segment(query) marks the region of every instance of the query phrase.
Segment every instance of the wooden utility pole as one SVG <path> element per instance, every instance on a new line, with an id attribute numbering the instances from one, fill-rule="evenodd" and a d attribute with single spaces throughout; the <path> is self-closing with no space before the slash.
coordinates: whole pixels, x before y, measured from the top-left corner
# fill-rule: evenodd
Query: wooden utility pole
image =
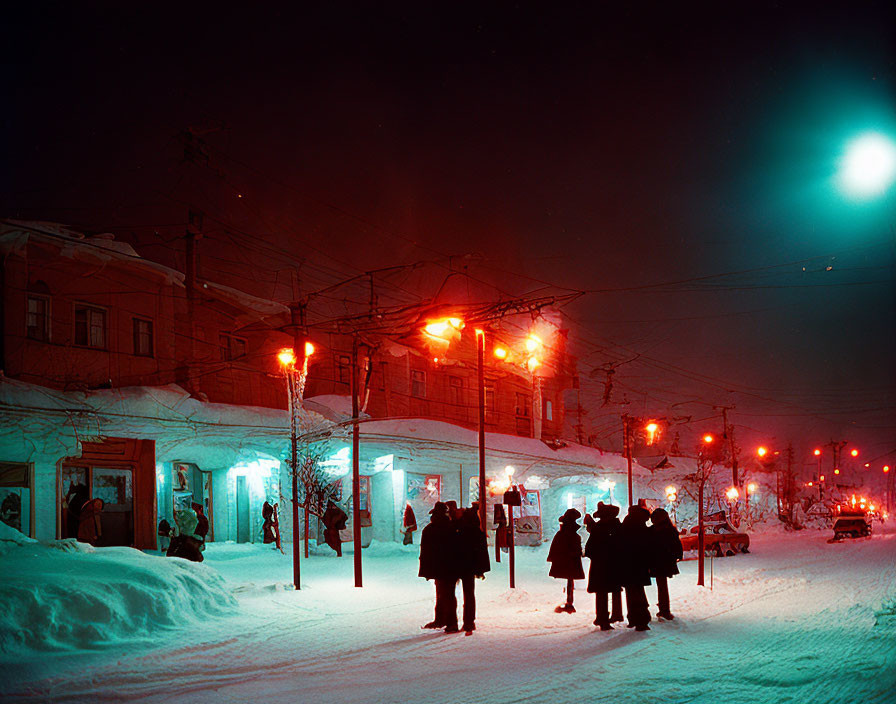
<path id="1" fill-rule="evenodd" d="M 352 345 L 351 390 L 352 400 L 352 505 L 353 536 L 354 554 L 354 569 L 355 587 L 359 588 L 363 586 L 362 579 L 360 497 L 359 419 L 359 399 L 360 393 L 359 384 L 358 341 L 355 335 Z"/>
<path id="2" fill-rule="evenodd" d="M 635 500 L 633 494 L 633 467 L 631 437 L 631 418 L 625 413 L 622 418 L 623 422 L 623 430 L 624 452 L 627 462 L 627 479 L 628 501 L 629 506 L 635 505 Z"/>
<path id="3" fill-rule="evenodd" d="M 486 506 L 487 502 L 486 493 L 485 460 L 485 392 L 484 373 L 485 339 L 484 329 L 475 331 L 476 339 L 478 363 L 477 374 L 478 378 L 479 412 L 478 445 L 479 463 L 479 500 L 480 528 L 486 534 Z"/>

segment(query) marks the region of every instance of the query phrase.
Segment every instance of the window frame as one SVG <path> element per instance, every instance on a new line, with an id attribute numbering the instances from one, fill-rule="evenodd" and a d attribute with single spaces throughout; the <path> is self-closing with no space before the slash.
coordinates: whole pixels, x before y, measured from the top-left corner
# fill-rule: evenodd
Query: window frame
<path id="1" fill-rule="evenodd" d="M 219 332 L 219 345 L 221 352 L 221 361 L 228 362 L 232 362 L 246 357 L 248 350 L 248 343 L 247 339 L 225 332 Z M 238 355 L 233 355 L 234 341 L 239 341 L 242 345 L 242 353 Z"/>
<path id="2" fill-rule="evenodd" d="M 410 395 L 415 398 L 427 398 L 426 393 L 426 371 L 419 369 L 410 369 Z M 419 388 L 418 385 L 422 385 L 422 393 L 418 393 Z"/>
<path id="3" fill-rule="evenodd" d="M 155 354 L 154 339 L 154 323 L 153 319 L 136 316 L 132 317 L 133 343 L 133 355 L 143 357 L 154 358 Z M 148 332 L 149 348 L 148 352 L 142 352 L 138 343 L 140 333 L 138 328 L 140 323 L 148 325 Z"/>
<path id="4" fill-rule="evenodd" d="M 109 350 L 109 311 L 107 308 L 90 303 L 85 303 L 75 302 L 73 305 L 73 333 L 72 338 L 74 346 L 87 349 L 104 350 Z M 92 314 L 100 314 L 102 317 L 102 323 L 103 345 L 92 344 L 92 332 L 94 328 Z M 78 314 L 81 309 L 86 313 L 85 328 L 86 342 L 78 342 L 78 329 L 79 325 Z"/>
<path id="5" fill-rule="evenodd" d="M 515 416 L 518 418 L 529 418 L 532 416 L 531 409 L 531 396 L 522 392 L 516 392 Z M 521 413 L 521 408 L 523 412 Z"/>
<path id="6" fill-rule="evenodd" d="M 334 357 L 336 368 L 337 383 L 351 384 L 351 367 L 352 363 L 350 355 L 337 353 Z"/>
<path id="7" fill-rule="evenodd" d="M 51 301 L 50 296 L 28 292 L 26 295 L 25 318 L 26 338 L 30 340 L 41 342 L 50 342 L 50 332 Z M 44 337 L 35 337 L 30 334 L 31 326 L 29 326 L 29 317 L 33 314 L 30 310 L 30 304 L 32 300 L 37 301 L 41 301 L 44 305 L 42 333 Z"/>

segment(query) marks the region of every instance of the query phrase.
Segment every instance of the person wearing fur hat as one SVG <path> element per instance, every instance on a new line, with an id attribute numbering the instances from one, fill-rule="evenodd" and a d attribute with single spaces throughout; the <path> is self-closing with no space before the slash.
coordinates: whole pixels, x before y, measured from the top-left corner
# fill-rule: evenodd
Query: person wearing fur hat
<path id="1" fill-rule="evenodd" d="M 556 578 L 567 580 L 566 593 L 566 603 L 555 608 L 557 613 L 576 613 L 573 605 L 574 587 L 574 580 L 585 578 L 582 562 L 582 550 L 581 537 L 577 534 L 580 526 L 576 521 L 582 516 L 578 509 L 570 508 L 559 519 L 561 526 L 552 541 L 547 559 L 551 564 L 549 575 Z"/>
<path id="2" fill-rule="evenodd" d="M 670 603 L 668 587 L 668 579 L 679 573 L 676 562 L 683 558 L 683 549 L 677 529 L 672 523 L 666 511 L 660 507 L 651 512 L 650 520 L 652 524 L 650 530 L 653 541 L 654 558 L 650 573 L 656 580 L 658 604 L 657 617 L 669 620 L 675 619 L 670 609 Z"/>
<path id="3" fill-rule="evenodd" d="M 650 616 L 645 588 L 651 584 L 650 575 L 650 565 L 652 564 L 653 540 L 647 524 L 650 515 L 647 509 L 633 504 L 629 509 L 620 529 L 622 585 L 625 591 L 628 622 L 628 627 L 641 631 L 649 630 Z"/>
<path id="4" fill-rule="evenodd" d="M 621 576 L 619 572 L 619 531 L 621 524 L 618 518 L 619 507 L 600 502 L 594 515 L 598 519 L 595 523 L 590 516 L 586 516 L 585 523 L 589 534 L 584 553 L 590 560 L 587 591 L 595 594 L 596 614 L 594 625 L 599 626 L 601 630 L 611 630 L 614 620 L 622 621 L 621 596 Z M 608 602 L 612 593 L 613 615 L 608 608 Z"/>
<path id="5" fill-rule="evenodd" d="M 430 629 L 444 628 L 446 633 L 459 633 L 457 614 L 457 602 L 455 590 L 459 576 L 458 569 L 458 539 L 456 526 L 449 516 L 449 510 L 447 504 L 438 500 L 430 512 L 431 516 L 430 523 L 421 531 L 420 550 L 420 566 L 418 575 L 428 580 L 432 579 L 435 584 L 436 595 L 434 619 L 422 627 Z"/>

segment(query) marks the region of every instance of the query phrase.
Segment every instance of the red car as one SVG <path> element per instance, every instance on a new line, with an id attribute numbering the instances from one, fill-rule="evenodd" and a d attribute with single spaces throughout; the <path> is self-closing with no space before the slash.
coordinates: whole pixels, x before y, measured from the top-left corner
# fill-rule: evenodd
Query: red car
<path id="1" fill-rule="evenodd" d="M 732 556 L 738 553 L 748 553 L 750 544 L 749 534 L 739 532 L 728 523 L 724 510 L 723 511 L 704 517 L 704 555 L 717 557 Z M 697 550 L 699 537 L 698 532 L 698 527 L 694 526 L 688 533 L 683 533 L 680 537 L 683 551 Z"/>

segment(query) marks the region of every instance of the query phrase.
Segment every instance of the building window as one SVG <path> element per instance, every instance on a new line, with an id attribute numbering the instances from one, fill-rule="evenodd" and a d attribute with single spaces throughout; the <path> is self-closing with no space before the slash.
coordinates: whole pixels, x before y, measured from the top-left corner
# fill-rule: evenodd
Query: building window
<path id="1" fill-rule="evenodd" d="M 544 418 L 549 421 L 553 420 L 552 403 L 553 402 L 549 400 L 545 400 L 544 407 Z"/>
<path id="2" fill-rule="evenodd" d="M 484 392 L 485 410 L 486 422 L 492 424 L 496 423 L 496 401 L 495 388 L 491 386 L 486 386 Z"/>
<path id="3" fill-rule="evenodd" d="M 49 341 L 49 298 L 30 295 L 27 298 L 26 321 L 26 334 L 28 338 L 41 341 Z"/>
<path id="4" fill-rule="evenodd" d="M 106 348 L 106 310 L 86 305 L 75 305 L 75 345 L 101 349 Z"/>
<path id="5" fill-rule="evenodd" d="M 348 355 L 340 355 L 342 354 L 336 356 L 337 378 L 338 382 L 349 384 L 351 383 L 351 357 Z"/>
<path id="6" fill-rule="evenodd" d="M 519 417 L 530 417 L 530 397 L 526 394 L 517 392 L 516 395 L 516 405 L 515 414 Z"/>
<path id="7" fill-rule="evenodd" d="M 464 405 L 463 390 L 463 380 L 461 377 L 453 376 L 449 376 L 450 402 L 455 406 L 459 407 Z"/>
<path id="8" fill-rule="evenodd" d="M 221 350 L 221 359 L 224 361 L 232 361 L 244 357 L 246 354 L 247 343 L 245 339 L 236 337 L 228 334 L 220 334 L 219 339 Z"/>
<path id="9" fill-rule="evenodd" d="M 415 397 L 422 398 L 426 398 L 426 373 L 422 370 L 411 370 L 411 395 Z"/>
<path id="10" fill-rule="evenodd" d="M 152 357 L 154 352 L 153 337 L 153 323 L 149 320 L 133 318 L 133 333 L 134 355 L 141 356 Z"/>

